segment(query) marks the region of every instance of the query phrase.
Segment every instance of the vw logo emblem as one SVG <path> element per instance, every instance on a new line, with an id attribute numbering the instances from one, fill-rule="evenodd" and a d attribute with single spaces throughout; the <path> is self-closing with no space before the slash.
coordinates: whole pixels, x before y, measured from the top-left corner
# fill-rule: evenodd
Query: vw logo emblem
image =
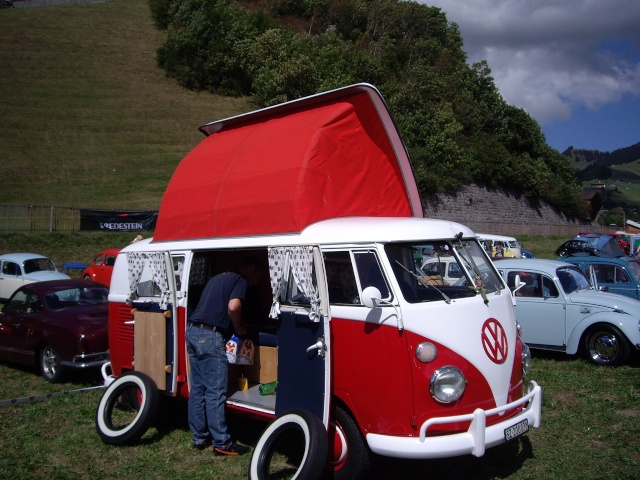
<path id="1" fill-rule="evenodd" d="M 491 361 L 497 364 L 501 364 L 505 362 L 508 352 L 508 343 L 506 334 L 500 323 L 495 318 L 488 318 L 485 322 L 482 328 L 482 333 L 481 335 L 483 347 L 486 354 Z"/>

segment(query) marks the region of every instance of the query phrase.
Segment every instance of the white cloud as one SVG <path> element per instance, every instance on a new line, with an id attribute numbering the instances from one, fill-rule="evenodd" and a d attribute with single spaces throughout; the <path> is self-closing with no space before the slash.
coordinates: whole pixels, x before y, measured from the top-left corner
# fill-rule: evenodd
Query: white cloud
<path id="1" fill-rule="evenodd" d="M 508 103 L 523 108 L 542 124 L 569 118 L 574 108 L 581 107 L 592 109 L 620 100 L 626 94 L 640 96 L 640 0 L 424 0 L 420 2 L 441 8 L 449 20 L 458 24 L 470 62 L 487 60 L 498 88 Z"/>

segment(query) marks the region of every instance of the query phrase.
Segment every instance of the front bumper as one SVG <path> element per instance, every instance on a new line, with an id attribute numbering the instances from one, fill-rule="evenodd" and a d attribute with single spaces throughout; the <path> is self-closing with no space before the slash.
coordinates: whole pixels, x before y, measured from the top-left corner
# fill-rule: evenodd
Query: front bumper
<path id="1" fill-rule="evenodd" d="M 438 417 L 427 420 L 420 428 L 420 435 L 416 437 L 403 437 L 375 434 L 367 434 L 366 439 L 372 451 L 380 455 L 398 458 L 417 459 L 430 459 L 450 457 L 469 454 L 479 457 L 484 455 L 486 449 L 505 442 L 504 433 L 506 429 L 526 419 L 530 427 L 539 428 L 541 419 L 541 411 L 542 389 L 536 382 L 531 381 L 526 395 L 514 402 L 489 410 L 476 409 L 472 414 L 444 417 Z M 426 437 L 427 430 L 434 425 L 462 422 L 471 421 L 468 431 L 456 434 Z M 525 408 L 516 415 L 502 422 L 486 427 L 486 417 L 499 414 L 526 404 Z"/>
<path id="2" fill-rule="evenodd" d="M 109 360 L 109 351 L 96 353 L 77 355 L 73 357 L 71 361 L 62 361 L 61 364 L 66 367 L 77 368 L 90 368 L 97 367 L 101 366 Z"/>

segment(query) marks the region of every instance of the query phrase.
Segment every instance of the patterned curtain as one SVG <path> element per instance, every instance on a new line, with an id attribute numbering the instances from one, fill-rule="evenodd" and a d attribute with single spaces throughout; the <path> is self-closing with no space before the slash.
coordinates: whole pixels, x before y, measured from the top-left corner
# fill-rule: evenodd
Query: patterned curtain
<path id="1" fill-rule="evenodd" d="M 130 252 L 126 254 L 128 265 L 128 276 L 130 291 L 127 300 L 127 304 L 131 305 L 134 298 L 136 298 L 136 290 L 140 280 L 143 269 L 145 254 L 142 252 Z"/>
<path id="2" fill-rule="evenodd" d="M 154 281 L 159 288 L 161 293 L 160 302 L 160 309 L 165 310 L 168 306 L 171 293 L 169 289 L 169 283 L 167 275 L 167 269 L 165 265 L 165 257 L 163 252 L 146 253 L 152 272 Z"/>
<path id="3" fill-rule="evenodd" d="M 164 253 L 160 252 L 131 252 L 126 254 L 128 265 L 128 275 L 130 291 L 127 303 L 130 304 L 137 297 L 136 292 L 146 262 L 151 270 L 154 282 L 158 287 L 161 293 L 160 300 L 160 309 L 164 310 L 168 307 L 170 296 L 169 284 L 164 259 Z"/>
<path id="4" fill-rule="evenodd" d="M 269 317 L 276 319 L 280 313 L 280 306 L 279 299 L 285 280 L 287 256 L 287 249 L 283 247 L 269 247 L 268 252 L 270 278 L 272 293 L 272 305 Z"/>
<path id="5" fill-rule="evenodd" d="M 317 290 L 313 283 L 313 247 L 307 246 L 301 247 L 275 247 L 269 248 L 269 265 L 271 285 L 273 298 L 271 310 L 269 316 L 271 318 L 277 318 L 280 312 L 280 304 L 279 300 L 281 292 L 285 285 L 289 271 L 291 270 L 298 289 L 304 293 L 310 303 L 311 309 L 309 316 L 311 320 L 316 322 L 320 320 L 320 301 Z"/>
<path id="6" fill-rule="evenodd" d="M 320 319 L 320 301 L 318 292 L 313 282 L 313 247 L 309 246 L 304 246 L 300 247 L 290 247 L 291 260 L 290 264 L 297 287 L 306 295 L 310 302 L 311 310 L 308 317 L 313 321 L 317 323 Z"/>

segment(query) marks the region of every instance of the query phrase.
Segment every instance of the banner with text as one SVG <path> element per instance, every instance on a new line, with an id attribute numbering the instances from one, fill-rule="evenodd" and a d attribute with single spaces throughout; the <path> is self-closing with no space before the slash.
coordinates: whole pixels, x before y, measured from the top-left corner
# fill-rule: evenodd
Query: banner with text
<path id="1" fill-rule="evenodd" d="M 102 231 L 132 232 L 145 231 L 151 231 L 155 229 L 158 211 L 123 212 L 121 211 L 105 211 L 80 209 L 80 230 L 93 231 L 99 230 Z"/>

